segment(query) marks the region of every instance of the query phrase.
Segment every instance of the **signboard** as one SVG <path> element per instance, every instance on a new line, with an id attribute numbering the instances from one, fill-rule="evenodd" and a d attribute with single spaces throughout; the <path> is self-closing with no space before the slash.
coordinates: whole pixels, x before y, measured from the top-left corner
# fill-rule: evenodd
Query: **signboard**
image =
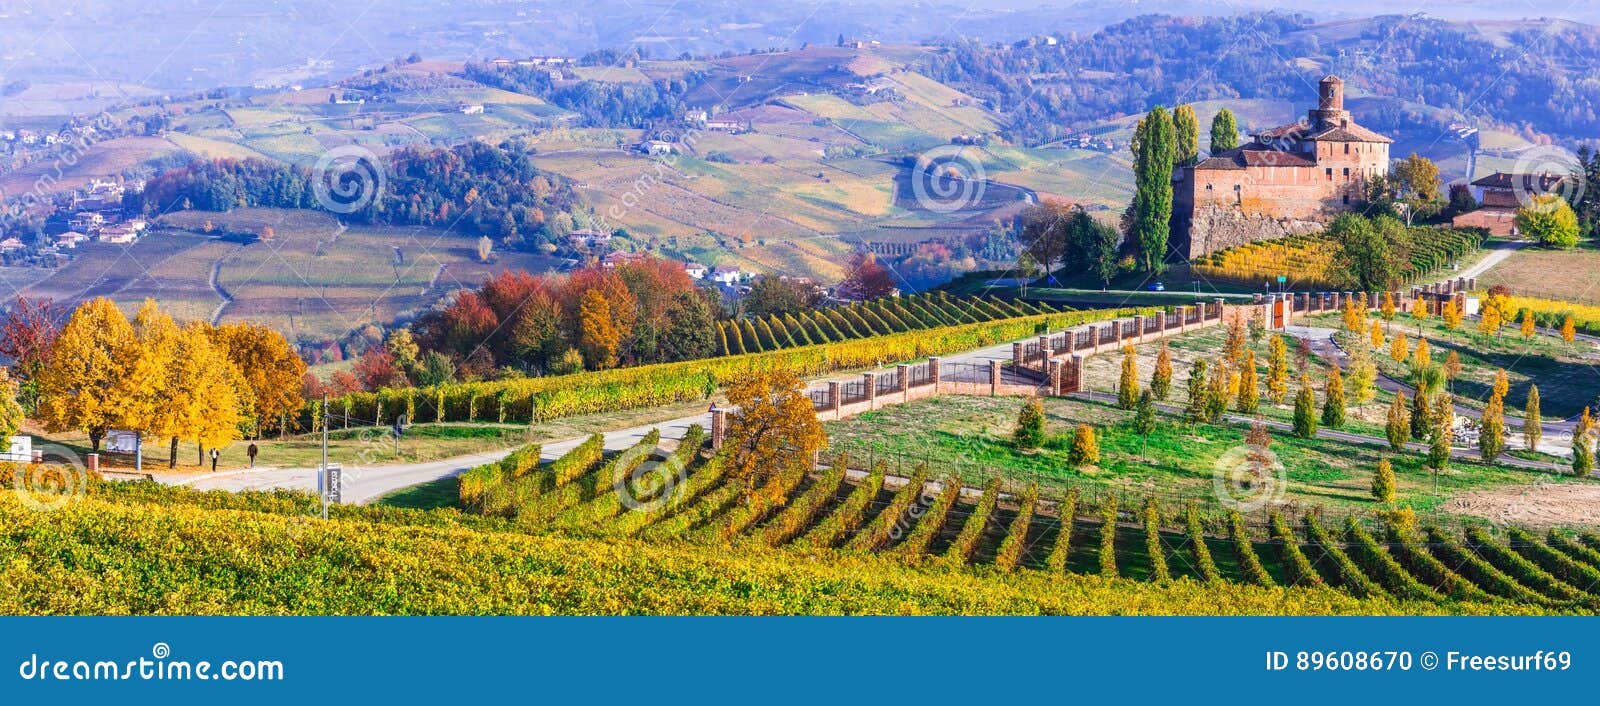
<path id="1" fill-rule="evenodd" d="M 9 437 L 8 451 L 0 455 L 0 460 L 28 463 L 32 461 L 31 436 L 19 435 Z"/>
<path id="2" fill-rule="evenodd" d="M 139 432 L 133 431 L 112 429 L 107 431 L 104 441 L 105 452 L 132 455 L 139 453 L 141 443 Z"/>
<path id="3" fill-rule="evenodd" d="M 1286 283 L 1287 277 L 1283 275 L 1279 275 L 1276 279 L 1279 284 Z"/>
<path id="4" fill-rule="evenodd" d="M 327 502 L 336 503 L 342 503 L 342 467 L 338 464 L 329 464 L 323 471 L 321 482 L 324 497 Z"/>

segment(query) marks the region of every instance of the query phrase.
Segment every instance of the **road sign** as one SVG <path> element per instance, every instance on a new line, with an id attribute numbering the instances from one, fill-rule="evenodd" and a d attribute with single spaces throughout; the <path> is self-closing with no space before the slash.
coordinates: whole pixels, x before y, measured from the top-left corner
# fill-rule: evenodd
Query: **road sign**
<path id="1" fill-rule="evenodd" d="M 340 464 L 330 464 L 322 470 L 321 485 L 322 493 L 325 501 L 337 504 L 342 502 L 342 468 Z"/>
<path id="2" fill-rule="evenodd" d="M 1281 284 L 1286 283 L 1287 279 L 1285 275 L 1280 275 L 1276 277 L 1277 282 Z"/>

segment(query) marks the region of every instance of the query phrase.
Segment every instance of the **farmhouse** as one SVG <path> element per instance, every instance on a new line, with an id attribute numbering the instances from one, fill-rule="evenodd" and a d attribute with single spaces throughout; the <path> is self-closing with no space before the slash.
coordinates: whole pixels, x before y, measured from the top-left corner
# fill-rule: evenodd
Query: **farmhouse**
<path id="1" fill-rule="evenodd" d="M 1344 82 L 1334 75 L 1320 81 L 1318 107 L 1309 111 L 1305 120 L 1256 133 L 1249 144 L 1207 158 L 1174 174 L 1174 245 L 1180 254 L 1193 258 L 1236 245 L 1319 230 L 1334 216 L 1362 205 L 1370 178 L 1388 173 L 1390 139 L 1357 124 L 1344 106 Z"/>
<path id="2" fill-rule="evenodd" d="M 685 263 L 684 268 L 685 272 L 691 279 L 700 280 L 704 279 L 709 270 L 703 265 L 695 263 Z"/>
<path id="3" fill-rule="evenodd" d="M 1479 209 L 1458 215 L 1452 219 L 1452 225 L 1459 227 L 1478 227 L 1486 229 L 1493 235 L 1509 236 L 1518 234 L 1514 223 L 1516 212 L 1531 196 L 1564 193 L 1570 176 L 1546 172 L 1537 174 L 1498 172 L 1471 182 L 1470 188 L 1475 199 L 1483 206 Z"/>

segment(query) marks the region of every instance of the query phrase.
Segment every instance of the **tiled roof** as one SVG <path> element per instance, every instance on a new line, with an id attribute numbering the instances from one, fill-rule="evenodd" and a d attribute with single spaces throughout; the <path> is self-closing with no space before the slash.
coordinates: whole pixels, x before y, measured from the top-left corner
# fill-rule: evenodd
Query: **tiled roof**
<path id="1" fill-rule="evenodd" d="M 1504 189 L 1518 188 L 1518 184 L 1531 192 L 1548 193 L 1568 177 L 1561 174 L 1515 174 L 1499 172 L 1472 182 L 1473 186 Z"/>

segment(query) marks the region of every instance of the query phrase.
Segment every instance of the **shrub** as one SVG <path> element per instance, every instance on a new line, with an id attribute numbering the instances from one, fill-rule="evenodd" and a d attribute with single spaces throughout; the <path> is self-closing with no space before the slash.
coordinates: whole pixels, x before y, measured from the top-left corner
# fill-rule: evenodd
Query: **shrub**
<path id="1" fill-rule="evenodd" d="M 1085 424 L 1080 424 L 1075 431 L 1071 447 L 1068 454 L 1068 462 L 1075 466 L 1091 466 L 1099 463 L 1099 450 L 1096 431 L 1092 426 Z"/>
<path id="2" fill-rule="evenodd" d="M 1013 436 L 1014 442 L 1019 448 L 1029 450 L 1036 449 L 1044 442 L 1044 414 L 1040 400 L 1031 396 L 1024 401 L 1019 412 Z"/>
<path id="3" fill-rule="evenodd" d="M 1379 462 L 1371 484 L 1371 496 L 1380 503 L 1391 503 L 1395 501 L 1396 479 L 1390 460 L 1384 459 Z"/>
<path id="4" fill-rule="evenodd" d="M 1316 435 L 1317 427 L 1317 422 L 1314 393 L 1309 380 L 1303 378 L 1300 390 L 1296 397 L 1293 421 L 1294 433 L 1301 438 L 1311 439 Z"/>

